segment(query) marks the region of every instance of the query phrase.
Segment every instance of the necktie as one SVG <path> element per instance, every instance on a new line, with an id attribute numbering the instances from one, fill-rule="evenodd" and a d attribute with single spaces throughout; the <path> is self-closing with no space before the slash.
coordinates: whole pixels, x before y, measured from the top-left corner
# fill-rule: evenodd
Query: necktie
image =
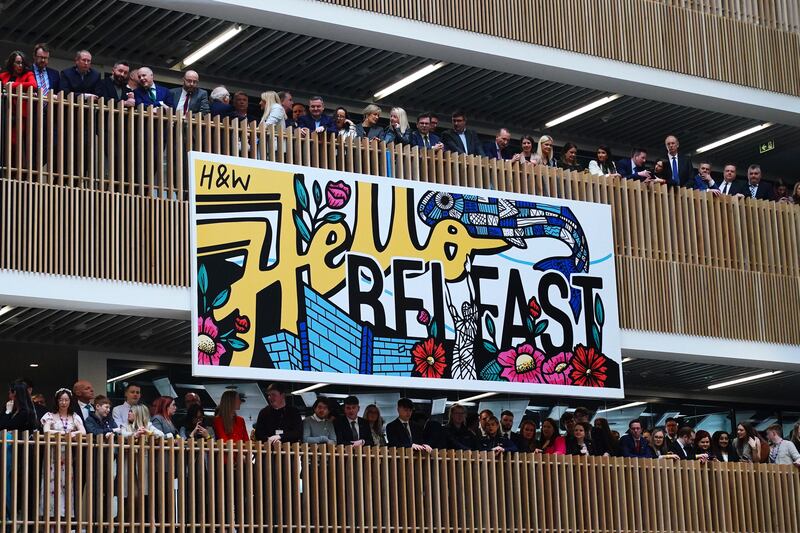
<path id="1" fill-rule="evenodd" d="M 149 91 L 152 103 L 155 104 L 157 103 L 156 98 L 157 94 L 156 91 L 155 86 L 152 86 Z"/>
<path id="2" fill-rule="evenodd" d="M 497 159 L 499 160 L 503 159 L 502 156 L 502 154 L 500 149 L 498 146 L 497 153 Z"/>
<path id="3" fill-rule="evenodd" d="M 44 69 L 39 69 L 41 70 L 37 70 L 38 76 L 38 85 L 41 90 L 42 96 L 46 96 L 49 90 L 49 85 L 47 77 Z"/>
<path id="4" fill-rule="evenodd" d="M 636 440 L 635 443 L 635 452 L 638 454 L 640 451 L 640 440 Z"/>
<path id="5" fill-rule="evenodd" d="M 725 182 L 723 190 L 723 194 L 728 194 L 729 184 L 728 182 Z"/>
<path id="6" fill-rule="evenodd" d="M 357 440 L 359 439 L 359 435 L 356 423 L 355 421 L 350 421 L 353 438 L 353 440 Z"/>
<path id="7" fill-rule="evenodd" d="M 185 115 L 186 115 L 188 111 L 189 107 L 189 103 L 191 98 L 191 95 L 187 92 L 184 100 L 183 113 Z"/>
<path id="8" fill-rule="evenodd" d="M 751 198 L 755 198 L 757 193 L 757 186 L 755 186 L 751 185 L 750 188 Z"/>
<path id="9" fill-rule="evenodd" d="M 677 156 L 672 156 L 672 170 L 673 180 L 676 184 L 679 183 L 678 169 L 677 160 Z"/>
<path id="10" fill-rule="evenodd" d="M 424 142 L 425 148 L 430 148 L 430 143 L 428 135 L 425 135 L 424 138 Z"/>
<path id="11" fill-rule="evenodd" d="M 403 425 L 408 435 L 409 439 L 410 442 L 413 443 L 413 439 L 410 428 L 408 422 L 403 422 Z"/>

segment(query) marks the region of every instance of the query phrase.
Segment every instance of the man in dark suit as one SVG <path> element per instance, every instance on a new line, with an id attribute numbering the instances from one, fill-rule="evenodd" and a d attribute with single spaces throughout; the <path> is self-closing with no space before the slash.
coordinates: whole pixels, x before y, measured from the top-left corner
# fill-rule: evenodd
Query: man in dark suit
<path id="1" fill-rule="evenodd" d="M 126 61 L 117 61 L 113 66 L 111 76 L 103 79 L 97 84 L 94 91 L 97 96 L 105 99 L 106 103 L 110 105 L 123 102 L 126 107 L 135 105 L 135 99 L 133 91 L 128 86 L 130 68 Z"/>
<path id="2" fill-rule="evenodd" d="M 619 160 L 616 164 L 617 172 L 623 177 L 627 179 L 642 180 L 653 178 L 651 174 L 644 166 L 648 154 L 644 148 L 637 148 L 633 150 L 631 158 Z"/>
<path id="3" fill-rule="evenodd" d="M 143 66 L 138 69 L 139 82 L 139 86 L 134 92 L 135 102 L 137 106 L 141 104 L 147 107 L 151 106 L 168 108 L 174 106 L 172 95 L 167 88 L 155 84 L 153 71 L 149 67 Z"/>
<path id="4" fill-rule="evenodd" d="M 647 441 L 642 435 L 642 425 L 640 419 L 634 419 L 629 424 L 629 432 L 620 438 L 619 446 L 622 457 L 653 458 L 653 452 Z"/>
<path id="5" fill-rule="evenodd" d="M 308 114 L 299 117 L 297 121 L 298 125 L 301 129 L 301 136 L 307 136 L 312 132 L 321 133 L 325 132 L 330 133 L 336 133 L 337 129 L 333 118 L 324 114 L 325 107 L 323 99 L 318 96 L 312 96 L 309 102 Z"/>
<path id="6" fill-rule="evenodd" d="M 671 186 L 690 186 L 695 174 L 691 159 L 687 156 L 679 154 L 678 150 L 680 145 L 678 139 L 673 135 L 668 135 L 665 140 L 665 146 L 667 149 L 667 160 L 672 171 L 672 180 L 666 183 Z"/>
<path id="7" fill-rule="evenodd" d="M 724 166 L 723 175 L 723 180 L 719 185 L 719 189 L 722 195 L 738 196 L 740 197 L 749 196 L 749 189 L 746 184 L 745 184 L 736 180 L 736 166 L 733 164 L 728 164 Z"/>
<path id="8" fill-rule="evenodd" d="M 57 94 L 61 91 L 60 76 L 58 71 L 49 67 L 50 48 L 46 43 L 39 43 L 34 46 L 34 62 L 32 68 L 39 89 L 42 96 L 46 96 L 50 92 Z"/>
<path id="9" fill-rule="evenodd" d="M 491 141 L 484 144 L 484 152 L 486 156 L 492 159 L 505 160 L 510 159 L 513 157 L 508 146 L 511 139 L 511 134 L 506 128 L 502 128 L 496 133 L 495 141 L 491 142 Z"/>
<path id="10" fill-rule="evenodd" d="M 762 181 L 762 172 L 760 166 L 756 164 L 753 164 L 748 167 L 748 184 L 746 196 L 750 198 L 774 201 L 774 193 L 771 184 Z"/>
<path id="11" fill-rule="evenodd" d="M 500 435 L 510 440 L 515 442 L 517 438 L 517 434 L 513 431 L 514 427 L 514 414 L 509 410 L 504 410 L 501 414 L 500 421 L 499 419 L 500 427 L 499 431 Z"/>
<path id="12" fill-rule="evenodd" d="M 671 449 L 672 445 L 677 442 L 677 437 L 679 426 L 677 419 L 673 417 L 668 417 L 665 421 L 665 443 L 668 449 Z"/>
<path id="13" fill-rule="evenodd" d="M 481 156 L 485 155 L 479 138 L 476 132 L 467 129 L 467 119 L 465 113 L 461 111 L 455 111 L 452 116 L 453 129 L 449 130 L 442 134 L 441 139 L 444 145 L 445 150 L 455 152 L 459 154 L 465 154 Z"/>
<path id="14" fill-rule="evenodd" d="M 94 399 L 94 394 L 93 387 L 89 381 L 81 379 L 75 382 L 72 389 L 73 393 L 73 397 L 75 400 L 74 410 L 84 423 L 94 410 L 92 403 Z"/>
<path id="15" fill-rule="evenodd" d="M 179 113 L 185 115 L 190 112 L 195 113 L 210 113 L 210 105 L 207 91 L 198 87 L 199 83 L 199 76 L 197 72 L 193 70 L 188 70 L 184 73 L 183 80 L 183 87 L 179 88 L 174 88 L 170 90 L 174 104 L 174 109 Z"/>
<path id="16" fill-rule="evenodd" d="M 358 416 L 360 410 L 359 399 L 355 396 L 348 396 L 344 401 L 344 416 L 337 417 L 334 423 L 334 427 L 338 445 L 351 445 L 355 447 L 364 446 L 374 446 L 371 429 L 367 421 L 363 418 Z"/>
<path id="17" fill-rule="evenodd" d="M 427 148 L 435 150 L 442 150 L 444 146 L 438 135 L 437 135 L 431 131 L 431 116 L 427 112 L 417 117 L 417 129 L 413 135 L 413 144 L 422 148 Z"/>
<path id="18" fill-rule="evenodd" d="M 92 54 L 86 50 L 81 50 L 76 53 L 74 66 L 61 72 L 60 87 L 64 92 L 65 96 L 71 93 L 81 94 L 89 98 L 95 98 L 94 90 L 100 80 L 100 76 L 98 72 L 91 67 L 92 63 Z"/>
<path id="19" fill-rule="evenodd" d="M 675 443 L 671 446 L 670 451 L 678 456 L 681 460 L 695 460 L 695 452 L 692 445 L 693 437 L 692 438 L 693 430 L 690 426 L 685 426 L 680 428 Z"/>
<path id="20" fill-rule="evenodd" d="M 394 447 L 412 448 L 416 450 L 432 451 L 431 447 L 425 444 L 422 429 L 411 423 L 414 406 L 412 401 L 407 398 L 401 398 L 397 403 L 398 418 L 386 425 L 386 434 L 388 445 Z"/>

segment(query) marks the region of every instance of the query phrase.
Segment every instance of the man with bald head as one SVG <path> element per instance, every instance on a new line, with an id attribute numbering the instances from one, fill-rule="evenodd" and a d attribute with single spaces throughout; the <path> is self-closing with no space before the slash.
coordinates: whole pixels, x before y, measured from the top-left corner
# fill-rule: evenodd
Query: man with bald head
<path id="1" fill-rule="evenodd" d="M 92 384 L 88 380 L 79 379 L 73 386 L 73 396 L 77 403 L 77 409 L 74 411 L 85 421 L 94 410 L 91 404 L 95 396 Z"/>
<path id="2" fill-rule="evenodd" d="M 690 180 L 692 181 L 696 173 L 691 162 L 691 158 L 686 155 L 679 153 L 680 144 L 676 136 L 672 135 L 668 135 L 665 139 L 665 147 L 667 150 L 667 160 L 670 167 L 672 180 L 666 183 L 671 186 L 691 186 Z"/>
<path id="3" fill-rule="evenodd" d="M 139 87 L 134 91 L 135 101 L 136 105 L 142 104 L 146 107 L 155 106 L 155 107 L 174 108 L 174 103 L 172 95 L 168 89 L 155 84 L 154 75 L 153 71 L 149 67 L 143 66 L 138 69 L 139 83 Z"/>
<path id="4" fill-rule="evenodd" d="M 197 72 L 193 70 L 188 70 L 183 74 L 183 87 L 171 89 L 172 97 L 174 103 L 174 109 L 179 113 L 185 115 L 190 112 L 195 113 L 210 113 L 210 106 L 208 94 L 206 90 L 199 88 L 199 76 Z"/>

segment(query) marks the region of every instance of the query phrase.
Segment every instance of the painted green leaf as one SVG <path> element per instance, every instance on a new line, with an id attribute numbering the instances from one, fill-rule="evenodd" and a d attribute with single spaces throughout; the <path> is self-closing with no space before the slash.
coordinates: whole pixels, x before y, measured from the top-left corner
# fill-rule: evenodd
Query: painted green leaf
<path id="1" fill-rule="evenodd" d="M 435 339 L 437 337 L 438 329 L 437 324 L 436 322 L 432 320 L 429 327 L 429 333 L 431 337 Z"/>
<path id="2" fill-rule="evenodd" d="M 318 181 L 315 181 L 312 187 L 313 195 L 316 207 L 317 206 L 319 206 L 322 200 L 322 192 L 321 187 Z"/>
<path id="3" fill-rule="evenodd" d="M 302 239 L 307 243 L 309 243 L 311 239 L 311 233 L 306 223 L 299 212 L 293 209 L 293 217 L 295 225 Z"/>
<path id="4" fill-rule="evenodd" d="M 531 333 L 535 332 L 534 331 L 534 327 L 535 323 L 532 317 L 528 316 L 525 321 L 527 329 Z"/>
<path id="5" fill-rule="evenodd" d="M 204 296 L 207 291 L 208 287 L 208 276 L 206 268 L 204 264 L 201 264 L 199 268 L 197 277 L 198 285 L 200 291 Z"/>
<path id="6" fill-rule="evenodd" d="M 218 294 L 214 299 L 212 303 L 212 308 L 216 309 L 221 307 L 227 303 L 230 295 L 230 289 L 225 289 Z"/>
<path id="7" fill-rule="evenodd" d="M 246 341 L 238 338 L 228 338 L 228 344 L 231 349 L 239 351 L 247 349 L 249 345 Z"/>
<path id="8" fill-rule="evenodd" d="M 486 328 L 490 336 L 493 338 L 495 337 L 495 325 L 493 320 L 491 316 L 487 315 L 485 320 L 486 324 Z"/>
<path id="9" fill-rule="evenodd" d="M 308 193 L 303 181 L 301 177 L 297 176 L 294 179 L 294 185 L 295 193 L 298 203 L 302 210 L 308 210 L 309 202 Z"/>
<path id="10" fill-rule="evenodd" d="M 537 323 L 534 332 L 534 337 L 537 337 L 541 335 L 547 328 L 550 322 L 546 319 L 542 320 Z"/>
<path id="11" fill-rule="evenodd" d="M 324 218 L 325 221 L 329 223 L 336 223 L 341 221 L 345 218 L 345 214 L 344 213 L 336 212 L 332 212 L 327 214 Z"/>
<path id="12" fill-rule="evenodd" d="M 601 351 L 600 333 L 599 329 L 596 325 L 592 325 L 592 335 L 595 347 L 600 351 Z"/>
<path id="13" fill-rule="evenodd" d="M 605 317 L 604 314 L 604 307 L 602 301 L 599 294 L 596 294 L 594 303 L 595 309 L 595 315 L 597 322 L 601 326 L 603 326 Z"/>
<path id="14" fill-rule="evenodd" d="M 483 343 L 484 349 L 488 352 L 492 354 L 496 354 L 498 353 L 498 349 L 497 348 L 492 342 L 484 340 Z"/>

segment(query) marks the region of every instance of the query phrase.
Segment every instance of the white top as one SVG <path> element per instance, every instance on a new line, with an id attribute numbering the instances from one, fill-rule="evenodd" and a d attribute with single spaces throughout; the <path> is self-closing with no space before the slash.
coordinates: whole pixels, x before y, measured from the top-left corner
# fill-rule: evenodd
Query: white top
<path id="1" fill-rule="evenodd" d="M 57 433 L 73 435 L 74 434 L 86 434 L 85 428 L 83 422 L 79 416 L 74 413 L 63 418 L 57 413 L 48 412 L 42 417 L 41 421 L 44 433 Z"/>
<path id="2" fill-rule="evenodd" d="M 268 126 L 277 124 L 282 125 L 285 118 L 285 111 L 283 107 L 280 103 L 271 103 L 269 114 L 265 120 L 262 120 L 262 123 Z"/>
<path id="3" fill-rule="evenodd" d="M 605 175 L 600 165 L 596 160 L 590 161 L 588 169 L 591 175 L 600 176 Z M 611 161 L 610 165 L 614 173 L 616 172 L 616 168 L 615 164 Z"/>
<path id="4" fill-rule="evenodd" d="M 128 425 L 128 414 L 130 410 L 131 406 L 128 402 L 124 402 L 124 403 L 120 405 L 113 408 L 112 413 L 112 419 L 116 422 L 117 426 L 121 428 Z"/>

